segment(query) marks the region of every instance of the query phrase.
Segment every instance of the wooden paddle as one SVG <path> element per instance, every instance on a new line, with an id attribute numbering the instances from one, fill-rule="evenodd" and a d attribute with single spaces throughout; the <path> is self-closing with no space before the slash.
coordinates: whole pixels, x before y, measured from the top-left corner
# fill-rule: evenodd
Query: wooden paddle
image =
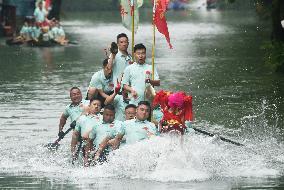
<path id="1" fill-rule="evenodd" d="M 239 143 L 223 137 L 221 136 L 219 136 L 220 140 L 225 141 L 223 142 L 227 142 L 238 146 L 244 146 L 244 144 Z M 216 134 L 211 133 L 194 127 L 191 128 L 198 132 L 212 137 L 216 135 Z"/>
<path id="2" fill-rule="evenodd" d="M 76 125 L 76 121 L 74 121 L 70 124 L 70 128 L 67 129 L 54 143 L 50 143 L 46 145 L 47 148 L 51 150 L 57 150 L 59 146 L 59 143 L 65 136 L 67 134 L 73 129 L 74 129 Z M 80 116 L 77 118 L 78 119 Z"/>

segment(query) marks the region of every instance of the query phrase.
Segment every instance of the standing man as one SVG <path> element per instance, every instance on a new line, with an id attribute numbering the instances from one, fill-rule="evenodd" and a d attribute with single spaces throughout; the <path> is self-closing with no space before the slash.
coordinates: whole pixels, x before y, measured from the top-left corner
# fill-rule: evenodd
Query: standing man
<path id="1" fill-rule="evenodd" d="M 38 23 L 41 27 L 42 25 L 46 20 L 47 15 L 48 13 L 43 5 L 43 1 L 40 1 L 34 12 L 34 15 L 36 23 Z"/>
<path id="2" fill-rule="evenodd" d="M 63 130 L 64 126 L 65 125 L 68 118 L 69 117 L 70 117 L 71 123 L 71 125 L 75 126 L 76 125 L 76 121 L 82 113 L 85 109 L 86 110 L 89 103 L 90 102 L 86 100 L 82 100 L 82 94 L 79 88 L 77 87 L 72 87 L 70 90 L 70 94 L 71 104 L 67 105 L 65 109 L 60 118 L 59 129 L 59 131 L 58 136 L 60 137 L 65 134 L 64 133 L 62 130 Z"/>
<path id="3" fill-rule="evenodd" d="M 124 71 L 124 75 L 122 81 L 123 88 L 131 94 L 131 98 L 129 103 L 137 105 L 139 101 L 144 101 L 145 99 L 145 95 L 146 83 L 148 83 L 152 85 L 153 86 L 160 86 L 160 82 L 158 74 L 156 68 L 154 74 L 154 79 L 156 80 L 152 80 L 152 66 L 145 63 L 146 57 L 146 47 L 142 44 L 136 44 L 134 48 L 134 54 L 136 61 L 131 65 L 127 67 Z"/>
<path id="4" fill-rule="evenodd" d="M 104 105 L 105 99 L 109 97 L 114 91 L 114 87 L 112 74 L 112 70 L 110 64 L 108 64 L 109 59 L 108 58 L 103 61 L 103 69 L 97 72 L 93 75 L 89 85 L 88 93 L 87 97 L 89 100 L 95 98 L 99 99 L 102 103 L 102 107 L 104 107 Z"/>
<path id="5" fill-rule="evenodd" d="M 117 86 L 117 81 L 120 82 L 122 78 L 123 73 L 126 67 L 132 63 L 132 59 L 131 55 L 127 51 L 129 43 L 128 37 L 125 33 L 121 33 L 117 35 L 117 41 L 118 51 L 116 54 L 113 52 L 111 52 L 110 59 L 111 67 L 113 71 L 113 81 L 115 86 Z"/>

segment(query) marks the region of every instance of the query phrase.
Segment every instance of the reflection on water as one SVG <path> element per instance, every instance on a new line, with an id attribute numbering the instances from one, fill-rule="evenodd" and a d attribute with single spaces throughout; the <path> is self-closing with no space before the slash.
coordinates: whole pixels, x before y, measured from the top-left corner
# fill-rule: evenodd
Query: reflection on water
<path id="1" fill-rule="evenodd" d="M 115 41 L 117 33 L 124 32 L 131 36 L 129 32 L 121 26 L 119 17 L 113 17 L 116 13 L 109 12 L 101 13 L 84 13 L 83 16 L 73 15 L 76 19 L 70 17 L 63 22 L 71 39 L 79 41 L 79 45 L 67 47 L 44 48 L 8 47 L 1 40 L 0 63 L 0 130 L 1 134 L 0 147 L 1 188 L 17 187 L 65 189 L 89 189 L 93 188 L 142 189 L 146 187 L 153 189 L 208 189 L 213 187 L 217 189 L 274 187 L 283 186 L 283 135 L 282 131 L 284 110 L 283 101 L 283 77 L 269 72 L 263 65 L 259 48 L 263 38 L 268 37 L 267 25 L 258 21 L 253 11 L 238 12 L 234 11 L 194 10 L 183 12 L 168 12 L 169 29 L 174 50 L 170 50 L 163 36 L 157 32 L 156 63 L 161 79 L 163 89 L 191 91 L 194 97 L 195 126 L 200 127 L 212 132 L 218 132 L 224 136 L 246 144 L 246 148 L 241 148 L 198 134 L 190 134 L 187 138 L 183 149 L 171 139 L 161 138 L 116 151 L 110 161 L 105 165 L 87 169 L 70 165 L 70 134 L 62 140 L 60 150 L 56 153 L 52 153 L 43 148 L 45 144 L 56 139 L 59 117 L 65 106 L 69 102 L 68 91 L 73 86 L 79 86 L 85 93 L 92 74 L 101 68 L 101 62 L 105 56 L 103 50 L 110 42 Z M 151 62 L 152 28 L 149 17 L 151 10 L 142 14 L 143 21 L 136 36 L 136 42 L 142 42 L 146 45 L 148 54 L 147 61 Z"/>

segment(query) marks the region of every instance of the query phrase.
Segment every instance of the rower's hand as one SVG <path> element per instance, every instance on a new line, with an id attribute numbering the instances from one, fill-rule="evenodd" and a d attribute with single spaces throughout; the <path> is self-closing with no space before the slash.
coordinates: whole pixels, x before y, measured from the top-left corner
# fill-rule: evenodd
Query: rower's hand
<path id="1" fill-rule="evenodd" d="M 137 99 L 138 94 L 137 93 L 134 89 L 133 91 L 132 89 L 131 94 L 134 99 Z"/>
<path id="2" fill-rule="evenodd" d="M 59 138 L 63 139 L 64 135 L 65 135 L 63 131 L 59 131 L 58 136 Z"/>
<path id="3" fill-rule="evenodd" d="M 118 52 L 118 47 L 116 43 L 114 42 L 111 43 L 110 52 L 114 55 L 116 55 Z"/>
<path id="4" fill-rule="evenodd" d="M 145 83 L 151 83 L 151 80 L 148 78 L 146 78 L 145 81 Z"/>
<path id="5" fill-rule="evenodd" d="M 120 143 L 120 141 L 115 138 L 113 139 L 112 139 L 108 141 L 108 145 L 111 146 L 112 149 L 114 150 L 118 148 Z"/>
<path id="6" fill-rule="evenodd" d="M 74 121 L 70 124 L 70 128 L 75 129 L 76 123 L 76 121 Z"/>

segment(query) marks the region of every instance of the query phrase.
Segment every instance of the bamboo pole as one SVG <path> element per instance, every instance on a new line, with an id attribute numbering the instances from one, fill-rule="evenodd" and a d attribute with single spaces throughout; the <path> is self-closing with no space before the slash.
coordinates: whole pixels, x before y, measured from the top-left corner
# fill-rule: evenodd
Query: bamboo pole
<path id="1" fill-rule="evenodd" d="M 133 21 L 135 21 L 134 17 L 135 15 L 134 11 L 135 13 L 135 3 L 134 2 L 136 1 L 132 0 L 132 8 L 131 6 L 132 12 L 131 10 L 132 14 L 132 59 L 134 59 L 134 36 L 135 22 Z"/>
<path id="2" fill-rule="evenodd" d="M 154 80 L 155 79 L 154 74 L 155 70 L 154 65 L 155 67 L 155 26 L 154 22 L 155 12 L 156 4 L 156 0 L 154 0 L 153 3 L 153 14 L 152 18 L 153 16 L 152 20 L 153 34 L 152 52 L 152 80 Z M 151 113 L 151 122 L 153 122 L 154 121 L 153 110 Z"/>
<path id="3" fill-rule="evenodd" d="M 156 0 L 154 0 L 153 3 L 153 19 L 152 23 L 153 29 L 153 37 L 152 52 L 152 80 L 156 79 L 154 77 L 155 67 L 154 69 L 155 63 L 155 27 L 154 20 L 155 14 L 156 4 Z"/>

